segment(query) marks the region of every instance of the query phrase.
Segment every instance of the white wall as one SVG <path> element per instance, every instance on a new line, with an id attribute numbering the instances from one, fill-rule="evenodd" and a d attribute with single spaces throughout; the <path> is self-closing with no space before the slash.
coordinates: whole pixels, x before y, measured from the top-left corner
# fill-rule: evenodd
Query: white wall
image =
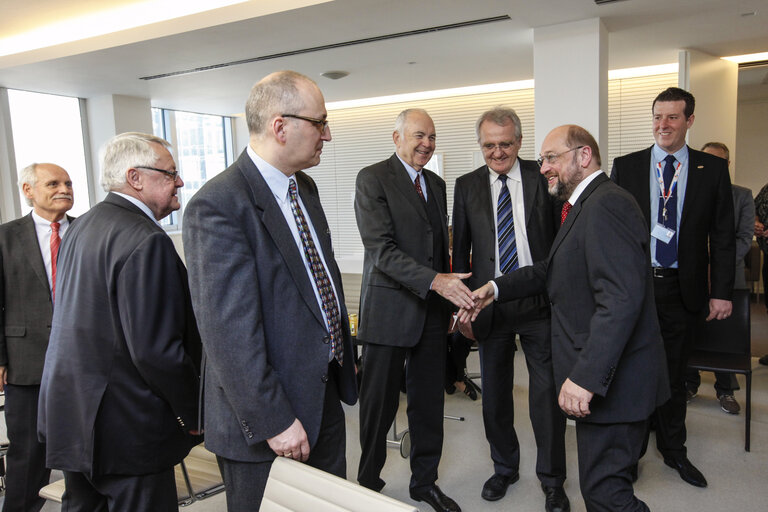
<path id="1" fill-rule="evenodd" d="M 737 140 L 739 151 L 739 158 L 738 163 L 735 167 L 735 183 L 750 188 L 754 197 L 768 181 L 768 98 L 762 99 L 739 102 L 738 108 Z"/>

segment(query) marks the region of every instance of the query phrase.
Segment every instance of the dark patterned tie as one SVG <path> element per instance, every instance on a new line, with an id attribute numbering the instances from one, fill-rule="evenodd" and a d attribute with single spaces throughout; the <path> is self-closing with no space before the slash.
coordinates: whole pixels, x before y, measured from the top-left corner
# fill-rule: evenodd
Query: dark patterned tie
<path id="1" fill-rule="evenodd" d="M 52 296 L 53 301 L 55 298 L 56 281 L 57 269 L 57 258 L 61 239 L 59 234 L 60 226 L 60 222 L 54 222 L 50 224 L 52 232 L 50 239 L 51 265 Z"/>
<path id="2" fill-rule="evenodd" d="M 343 362 L 343 338 L 337 301 L 333 289 L 315 245 L 307 223 L 298 201 L 296 184 L 294 179 L 289 179 L 289 192 L 292 212 L 301 238 L 305 256 L 310 265 L 315 283 L 321 298 L 323 308 L 326 318 L 328 330 L 331 336 L 333 355 L 341 366 Z"/>
<path id="3" fill-rule="evenodd" d="M 426 202 L 421 185 L 419 177 L 420 177 L 420 173 L 417 173 L 417 176 L 414 181 L 414 185 L 417 192 L 422 201 Z"/>
<path id="4" fill-rule="evenodd" d="M 572 204 L 567 201 L 563 204 L 561 212 L 561 225 L 564 223 L 572 207 Z"/>
<path id="5" fill-rule="evenodd" d="M 656 259 L 662 267 L 670 267 L 677 259 L 677 240 L 676 236 L 677 224 L 677 187 L 676 185 L 665 205 L 663 198 L 659 199 L 657 222 L 676 232 L 667 244 L 657 239 L 656 244 Z M 674 163 L 676 158 L 672 155 L 666 155 L 663 176 L 665 187 L 665 191 L 669 190 L 674 175 L 675 169 Z M 666 216 L 663 214 L 666 207 Z"/>
<path id="6" fill-rule="evenodd" d="M 516 243 L 514 220 L 512 209 L 510 192 L 507 186 L 507 175 L 503 174 L 498 177 L 501 182 L 501 190 L 498 198 L 497 207 L 497 221 L 498 229 L 497 234 L 499 253 L 499 267 L 502 274 L 508 273 L 518 268 L 518 257 Z"/>

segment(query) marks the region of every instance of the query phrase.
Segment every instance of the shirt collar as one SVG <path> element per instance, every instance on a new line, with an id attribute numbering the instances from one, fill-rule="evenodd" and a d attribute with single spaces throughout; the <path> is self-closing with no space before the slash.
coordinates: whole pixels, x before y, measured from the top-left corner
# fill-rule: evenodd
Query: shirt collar
<path id="1" fill-rule="evenodd" d="M 288 198 L 289 184 L 290 180 L 293 176 L 287 176 L 260 156 L 248 145 L 247 148 L 247 153 L 257 168 L 275 197 L 279 203 L 285 202 Z"/>
<path id="2" fill-rule="evenodd" d="M 686 167 L 687 165 L 689 153 L 687 145 L 683 145 L 679 150 L 672 154 L 678 162 L 680 162 L 683 167 Z M 654 144 L 652 150 L 652 157 L 653 163 L 663 162 L 666 157 L 670 153 L 668 153 L 656 144 Z"/>
<path id="3" fill-rule="evenodd" d="M 574 206 L 577 201 L 581 194 L 592 181 L 599 176 L 602 172 L 601 170 L 597 170 L 592 173 L 583 179 L 579 185 L 575 188 L 567 202 Z"/>
<path id="4" fill-rule="evenodd" d="M 517 157 L 512 167 L 507 174 L 507 178 L 520 182 L 521 180 L 521 173 L 519 160 Z M 487 166 L 492 183 L 499 179 L 500 174 L 495 172 L 488 166 Z"/>
<path id="5" fill-rule="evenodd" d="M 32 210 L 31 214 L 34 222 L 36 226 L 41 227 L 47 229 L 51 229 L 52 222 L 42 217 Z M 66 213 L 63 218 L 59 220 L 60 228 L 68 225 L 69 221 Z"/>
<path id="6" fill-rule="evenodd" d="M 161 227 L 163 227 L 158 220 L 154 216 L 150 208 L 144 203 L 138 199 L 132 196 L 120 192 L 112 191 L 115 194 L 127 200 L 136 206 L 156 224 Z"/>
<path id="7" fill-rule="evenodd" d="M 403 165 L 408 173 L 410 177 L 412 182 L 420 175 L 423 174 L 419 171 L 416 171 L 413 167 L 408 164 L 396 153 L 395 153 L 397 157 Z M 423 167 L 422 170 L 423 172 Z"/>

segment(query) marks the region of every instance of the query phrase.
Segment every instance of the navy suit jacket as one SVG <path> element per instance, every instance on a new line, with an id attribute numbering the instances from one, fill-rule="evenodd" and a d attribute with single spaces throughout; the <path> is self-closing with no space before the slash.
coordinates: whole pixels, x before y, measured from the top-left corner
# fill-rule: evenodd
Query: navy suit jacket
<path id="1" fill-rule="evenodd" d="M 47 443 L 47 467 L 95 475 L 109 474 L 138 475 L 156 473 L 176 465 L 200 439 L 186 432 L 198 428 L 198 404 L 200 343 L 191 304 L 186 271 L 168 235 L 140 209 L 123 197 L 111 193 L 73 224 L 63 238 L 58 258 L 56 298 L 50 339 L 40 391 L 38 429 L 40 440 Z"/>
<path id="2" fill-rule="evenodd" d="M 192 295 L 206 357 L 204 374 L 206 447 L 218 455 L 237 461 L 266 462 L 276 458 L 266 441 L 287 429 L 298 418 L 306 431 L 311 447 L 315 446 L 320 428 L 329 366 L 329 335 L 300 251 L 273 193 L 245 150 L 231 167 L 207 182 L 189 203 L 184 214 L 183 239 Z M 344 358 L 338 386 L 341 399 L 348 404 L 356 403 L 357 392 L 352 345 L 340 273 L 334 258 L 329 229 L 314 181 L 303 171 L 295 174 L 300 196 L 317 234 L 328 267 L 326 271 L 333 281 L 339 302 L 344 338 Z"/>
<path id="3" fill-rule="evenodd" d="M 645 420 L 655 408 L 670 397 L 663 344 L 657 320 L 649 258 L 649 234 L 637 204 L 630 195 L 601 174 L 592 181 L 581 194 L 557 234 L 547 259 L 497 278 L 500 302 L 547 291 L 551 302 L 553 367 L 558 390 L 567 378 L 595 394 L 590 404 L 591 414 L 579 421 L 598 423 L 621 423 Z"/>

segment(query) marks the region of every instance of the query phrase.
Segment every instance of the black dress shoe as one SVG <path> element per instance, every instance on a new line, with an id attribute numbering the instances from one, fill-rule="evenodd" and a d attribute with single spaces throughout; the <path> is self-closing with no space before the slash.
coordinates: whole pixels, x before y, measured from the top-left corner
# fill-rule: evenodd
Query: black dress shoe
<path id="1" fill-rule="evenodd" d="M 673 469 L 677 470 L 683 480 L 691 485 L 699 487 L 707 487 L 707 481 L 701 472 L 688 460 L 686 456 L 672 456 L 664 458 L 664 463 Z"/>
<path id="2" fill-rule="evenodd" d="M 412 490 L 410 493 L 411 498 L 416 501 L 424 501 L 434 508 L 438 512 L 461 512 L 460 508 L 456 502 L 442 492 L 438 486 L 434 484 L 416 492 Z"/>
<path id="3" fill-rule="evenodd" d="M 542 484 L 542 490 L 546 496 L 545 501 L 545 508 L 546 512 L 566 512 L 570 511 L 570 507 L 569 500 L 562 486 L 554 486 L 552 487 Z"/>
<path id="4" fill-rule="evenodd" d="M 519 480 L 519 473 L 509 476 L 507 476 L 496 473 L 486 481 L 483 487 L 481 495 L 482 498 L 488 501 L 496 501 L 504 497 L 509 486 Z"/>

